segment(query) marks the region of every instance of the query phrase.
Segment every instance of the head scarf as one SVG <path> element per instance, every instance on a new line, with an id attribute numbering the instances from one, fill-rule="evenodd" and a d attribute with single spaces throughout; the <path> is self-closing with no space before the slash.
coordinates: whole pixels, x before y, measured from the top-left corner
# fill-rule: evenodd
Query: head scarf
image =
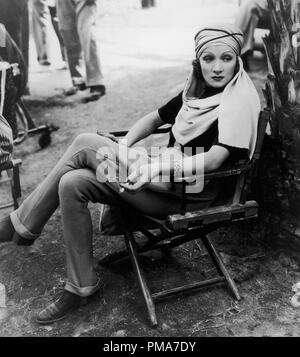
<path id="1" fill-rule="evenodd" d="M 249 158 L 252 158 L 254 152 L 256 140 L 258 119 L 261 107 L 259 97 L 253 83 L 248 75 L 243 68 L 243 63 L 240 57 L 238 57 L 239 69 L 231 81 L 227 84 L 222 92 L 207 98 L 197 98 L 195 93 L 196 89 L 203 85 L 195 75 L 193 70 L 189 76 L 183 94 L 183 105 L 176 118 L 175 123 L 172 128 L 173 135 L 179 144 L 185 145 L 208 130 L 213 123 L 218 119 L 218 143 L 234 147 L 248 149 Z M 236 29 L 233 25 L 230 29 L 228 24 L 223 28 L 219 25 L 214 32 L 212 28 L 199 31 L 196 36 L 196 51 L 200 53 L 210 46 L 218 44 L 227 45 L 231 48 L 235 48 L 236 53 L 240 53 L 240 49 L 242 42 L 242 34 L 236 35 Z M 232 34 L 225 37 L 220 38 L 220 31 Z"/>
<path id="2" fill-rule="evenodd" d="M 201 55 L 208 47 L 218 45 L 226 45 L 232 49 L 238 56 L 241 54 L 241 50 L 243 46 L 244 39 L 243 34 L 239 28 L 233 25 L 230 24 L 226 25 L 216 25 L 204 28 L 198 31 L 194 38 L 195 42 L 195 48 L 196 56 L 198 59 Z"/>

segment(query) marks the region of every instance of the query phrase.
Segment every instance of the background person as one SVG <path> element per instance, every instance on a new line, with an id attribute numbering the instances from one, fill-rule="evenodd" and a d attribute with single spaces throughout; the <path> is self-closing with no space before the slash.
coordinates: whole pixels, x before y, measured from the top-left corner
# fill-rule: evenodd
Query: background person
<path id="1" fill-rule="evenodd" d="M 97 0 L 57 0 L 57 12 L 59 20 L 59 24 L 64 43 L 66 47 L 68 63 L 73 85 L 73 88 L 65 94 L 73 94 L 79 89 L 83 90 L 89 87 L 90 93 L 86 96 L 85 101 L 97 100 L 105 94 L 106 90 L 101 67 L 98 42 L 96 36 L 97 4 Z M 81 54 L 83 55 L 85 74 L 81 67 Z"/>
<path id="2" fill-rule="evenodd" d="M 49 9 L 47 4 L 47 0 L 31 0 L 31 13 L 32 31 L 37 53 L 37 59 L 39 64 L 47 66 L 51 65 L 50 56 L 50 47 L 49 28 L 50 18 Z"/>
<path id="3" fill-rule="evenodd" d="M 47 4 L 49 9 L 52 25 L 56 34 L 57 38 L 58 38 L 61 52 L 62 61 L 65 62 L 66 62 L 66 50 L 64 45 L 62 36 L 59 29 L 59 23 L 57 13 L 56 4 L 55 0 L 47 0 Z"/>

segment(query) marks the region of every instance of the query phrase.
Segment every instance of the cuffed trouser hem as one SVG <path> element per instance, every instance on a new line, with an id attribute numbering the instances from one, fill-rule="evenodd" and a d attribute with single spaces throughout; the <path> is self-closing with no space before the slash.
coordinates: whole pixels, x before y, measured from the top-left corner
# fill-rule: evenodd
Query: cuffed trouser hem
<path id="1" fill-rule="evenodd" d="M 40 233 L 36 234 L 32 233 L 23 225 L 18 216 L 16 211 L 13 211 L 10 215 L 11 220 L 12 224 L 13 225 L 15 230 L 22 238 L 35 240 L 36 239 L 40 236 Z"/>
<path id="2" fill-rule="evenodd" d="M 91 80 L 87 79 L 86 83 L 87 87 L 95 86 L 104 85 L 105 85 L 104 82 L 104 80 L 93 80 L 95 79 Z"/>
<path id="3" fill-rule="evenodd" d="M 79 86 L 86 83 L 85 78 L 83 77 L 72 77 L 72 82 L 74 86 Z"/>
<path id="4" fill-rule="evenodd" d="M 99 279 L 96 284 L 96 285 L 88 287 L 78 287 L 69 282 L 67 282 L 64 288 L 66 290 L 72 293 L 82 297 L 87 297 L 94 294 L 94 293 L 98 291 L 101 285 L 100 279 Z"/>

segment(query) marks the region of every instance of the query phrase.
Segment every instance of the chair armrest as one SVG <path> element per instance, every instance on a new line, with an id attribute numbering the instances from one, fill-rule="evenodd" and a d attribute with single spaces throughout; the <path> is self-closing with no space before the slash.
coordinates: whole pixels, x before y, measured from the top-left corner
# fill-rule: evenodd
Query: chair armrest
<path id="1" fill-rule="evenodd" d="M 217 178 L 226 177 L 239 175 L 246 172 L 250 171 L 251 167 L 252 167 L 251 163 L 249 163 L 245 164 L 235 165 L 234 167 L 226 168 L 222 168 L 216 171 L 211 172 L 200 176 L 196 175 L 188 177 L 178 178 L 177 177 L 176 182 L 192 182 L 196 180 L 198 178 L 203 176 L 205 180 L 209 180 L 215 178 Z"/>
<path id="2" fill-rule="evenodd" d="M 166 126 L 160 127 L 156 129 L 155 130 L 152 134 L 164 134 L 169 132 L 171 127 L 170 125 Z M 113 135 L 117 137 L 122 137 L 126 135 L 127 135 L 128 131 L 124 130 L 126 131 L 114 131 L 106 132 Z"/>
<path id="3" fill-rule="evenodd" d="M 167 227 L 173 230 L 185 230 L 191 227 L 198 226 L 204 227 L 216 224 L 220 224 L 220 222 L 234 222 L 247 219 L 254 218 L 258 218 L 258 213 L 259 207 L 256 201 L 248 201 L 243 204 L 236 204 L 227 206 L 221 205 L 202 210 L 186 212 L 183 214 L 176 214 L 168 216 L 166 222 Z"/>

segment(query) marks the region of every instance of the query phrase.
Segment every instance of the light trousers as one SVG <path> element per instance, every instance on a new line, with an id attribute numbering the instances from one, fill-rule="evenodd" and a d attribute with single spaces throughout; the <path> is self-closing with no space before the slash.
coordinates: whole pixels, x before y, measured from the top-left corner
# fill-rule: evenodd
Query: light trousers
<path id="1" fill-rule="evenodd" d="M 32 22 L 32 30 L 37 52 L 38 61 L 49 60 L 50 56 L 49 31 L 50 20 L 50 16 L 49 9 L 47 5 L 47 0 L 31 0 L 31 4 L 32 12 L 31 10 Z"/>
<path id="2" fill-rule="evenodd" d="M 254 32 L 257 26 L 258 22 L 260 18 L 269 17 L 268 11 L 268 7 L 267 0 L 244 0 L 241 4 L 238 14 L 235 21 L 235 25 L 241 29 L 244 34 L 244 44 L 242 50 L 242 54 L 252 50 L 254 46 Z"/>
<path id="3" fill-rule="evenodd" d="M 153 158 L 149 157 L 144 149 L 121 147 L 110 139 L 94 134 L 81 134 L 76 138 L 56 165 L 43 181 L 24 201 L 17 210 L 11 213 L 11 220 L 17 233 L 24 238 L 35 239 L 40 235 L 45 225 L 60 204 L 66 252 L 67 276 L 66 290 L 81 296 L 88 296 L 94 293 L 99 287 L 99 279 L 93 268 L 92 231 L 92 223 L 88 205 L 90 201 L 114 205 L 118 205 L 121 200 L 145 214 L 159 218 L 164 218 L 169 214 L 179 213 L 181 205 L 181 197 L 176 193 L 170 191 L 169 183 L 164 184 L 156 183 L 137 193 L 125 192 L 121 194 L 118 180 L 107 181 L 107 178 L 112 178 L 116 167 L 119 167 L 117 178 L 124 180 L 133 170 L 132 164 L 137 162 L 141 164 L 149 163 Z M 209 206 L 217 193 L 208 190 L 201 193 L 200 201 L 190 203 L 189 209 L 200 209 Z M 124 154 L 127 149 L 128 153 Z"/>
<path id="4" fill-rule="evenodd" d="M 103 77 L 100 60 L 99 49 L 99 45 L 96 36 L 97 5 L 87 5 L 85 0 L 56 0 L 57 12 L 59 21 L 59 25 L 64 43 L 66 48 L 69 68 L 73 84 L 78 85 L 85 83 L 88 87 L 98 85 L 103 85 Z M 83 71 L 81 66 L 82 52 L 85 67 L 85 71 Z"/>

